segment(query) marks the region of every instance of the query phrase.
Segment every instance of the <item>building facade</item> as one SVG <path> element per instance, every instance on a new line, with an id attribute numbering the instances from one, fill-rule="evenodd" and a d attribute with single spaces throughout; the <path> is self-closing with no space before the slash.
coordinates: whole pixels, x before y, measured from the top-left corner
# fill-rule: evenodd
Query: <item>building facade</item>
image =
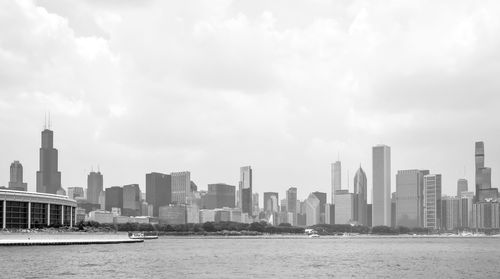
<path id="1" fill-rule="evenodd" d="M 429 174 L 429 170 L 417 170 L 401 170 L 397 172 L 396 179 L 396 226 L 402 226 L 410 228 L 423 227 L 424 205 L 424 195 L 423 191 L 424 187 L 424 176 Z"/>
<path id="2" fill-rule="evenodd" d="M 441 201 L 441 174 L 429 174 L 424 176 L 424 227 L 435 230 L 439 230 L 441 226 L 441 208 L 442 210 Z"/>
<path id="3" fill-rule="evenodd" d="M 338 190 L 335 194 L 335 224 L 348 224 L 353 222 L 354 216 L 354 195 L 347 190 Z"/>
<path id="4" fill-rule="evenodd" d="M 306 225 L 308 226 L 312 226 L 320 223 L 320 201 L 317 197 L 317 196 L 311 193 L 308 197 L 305 202 L 306 216 Z M 290 217 L 290 215 L 292 212 L 288 212 Z M 294 218 L 295 218 L 296 214 L 293 214 Z M 295 225 L 290 222 L 289 221 L 290 224 Z"/>
<path id="5" fill-rule="evenodd" d="M 172 203 L 185 204 L 190 203 L 191 193 L 191 186 L 190 171 L 185 171 L 183 172 L 175 172 L 171 173 L 171 190 L 172 194 L 171 197 Z"/>
<path id="6" fill-rule="evenodd" d="M 372 165 L 373 169 L 372 173 L 373 177 L 373 191 L 372 195 L 373 199 L 372 206 L 372 226 L 391 226 L 391 151 L 389 146 L 383 145 L 378 145 L 372 148 Z"/>
<path id="7" fill-rule="evenodd" d="M 129 184 L 131 185 L 127 185 L 123 186 L 123 206 L 122 215 L 127 216 L 137 216 L 141 215 L 141 191 L 138 184 Z"/>
<path id="8" fill-rule="evenodd" d="M 468 190 L 468 183 L 467 179 L 458 179 L 457 184 L 457 197 L 461 197 L 461 193 L 463 192 L 467 192 Z"/>
<path id="9" fill-rule="evenodd" d="M 119 208 L 121 211 L 123 208 L 123 188 L 118 186 L 112 186 L 114 187 L 106 188 L 105 193 L 105 210 L 108 211 L 112 211 L 112 208 Z"/>
<path id="10" fill-rule="evenodd" d="M 90 203 L 97 204 L 99 203 L 99 196 L 100 194 L 103 190 L 103 176 L 100 171 L 96 172 L 92 171 L 88 174 L 87 179 L 87 199 Z"/>
<path id="11" fill-rule="evenodd" d="M 341 190 L 341 161 L 337 161 L 331 164 L 331 202 L 333 205 L 334 201 L 335 191 L 340 190 Z"/>
<path id="12" fill-rule="evenodd" d="M 253 213 L 252 191 L 252 170 L 251 166 L 245 166 L 240 168 L 240 179 L 239 183 L 240 207 L 243 213 L 247 213 L 248 215 L 252 215 Z"/>
<path id="13" fill-rule="evenodd" d="M 10 166 L 10 180 L 8 184 L 8 188 L 12 190 L 25 191 L 27 191 L 27 183 L 23 183 L 23 168 L 22 164 L 18 161 L 14 161 Z"/>
<path id="14" fill-rule="evenodd" d="M 36 191 L 40 193 L 47 193 L 56 194 L 61 187 L 61 174 L 58 170 L 58 150 L 53 147 L 53 131 L 45 128 L 42 132 L 42 144 L 40 150 L 40 157 L 39 166 L 40 168 L 36 175 Z"/>
<path id="15" fill-rule="evenodd" d="M 146 174 L 146 201 L 153 209 L 152 216 L 157 217 L 159 216 L 159 207 L 169 205 L 171 202 L 172 193 L 171 190 L 171 176 L 166 174 L 153 172 Z"/>
<path id="16" fill-rule="evenodd" d="M 215 184 L 209 184 L 207 193 L 204 197 L 204 207 L 207 209 L 212 209 L 225 207 L 234 208 L 235 206 L 235 191 L 237 187 L 221 183 Z"/>
<path id="17" fill-rule="evenodd" d="M 364 171 L 360 166 L 355 175 L 354 180 L 354 212 L 353 221 L 354 221 L 361 225 L 367 225 L 367 179 L 366 175 Z"/>

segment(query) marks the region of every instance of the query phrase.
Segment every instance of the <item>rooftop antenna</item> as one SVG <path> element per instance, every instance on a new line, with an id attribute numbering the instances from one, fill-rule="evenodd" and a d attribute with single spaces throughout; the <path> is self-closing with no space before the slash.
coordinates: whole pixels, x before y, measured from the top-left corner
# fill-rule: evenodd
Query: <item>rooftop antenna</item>
<path id="1" fill-rule="evenodd" d="M 49 110 L 48 117 L 48 128 L 50 131 L 51 127 L 51 119 L 50 112 Z"/>
<path id="2" fill-rule="evenodd" d="M 44 115 L 44 129 L 47 129 L 47 112 L 45 112 Z"/>

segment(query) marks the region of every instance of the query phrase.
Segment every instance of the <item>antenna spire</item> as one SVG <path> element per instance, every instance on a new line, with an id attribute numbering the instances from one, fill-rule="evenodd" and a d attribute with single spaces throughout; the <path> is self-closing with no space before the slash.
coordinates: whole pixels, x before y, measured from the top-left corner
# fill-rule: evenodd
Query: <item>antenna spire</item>
<path id="1" fill-rule="evenodd" d="M 51 127 L 51 117 L 50 112 L 49 110 L 48 117 L 48 128 L 50 131 Z"/>
<path id="2" fill-rule="evenodd" d="M 45 112 L 44 115 L 44 129 L 48 128 L 47 127 L 47 112 Z"/>

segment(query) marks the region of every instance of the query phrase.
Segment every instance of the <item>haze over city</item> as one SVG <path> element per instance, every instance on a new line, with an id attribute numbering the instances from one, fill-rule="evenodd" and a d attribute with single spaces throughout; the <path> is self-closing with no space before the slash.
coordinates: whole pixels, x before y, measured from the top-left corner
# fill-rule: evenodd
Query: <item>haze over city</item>
<path id="1" fill-rule="evenodd" d="M 368 1 L 343 2 L 317 1 L 313 4 L 294 1 L 278 1 L 264 5 L 264 1 L 201 1 L 189 4 L 160 1 L 54 1 L 5 1 L 0 4 L 0 25 L 16 24 L 19 28 L 0 31 L 0 136 L 2 140 L 0 155 L 0 186 L 8 185 L 10 163 L 21 160 L 29 192 L 34 190 L 44 115 L 50 112 L 63 187 L 85 187 L 87 172 L 100 166 L 105 187 L 136 183 L 144 190 L 145 172 L 190 171 L 192 180 L 202 188 L 211 183 L 222 182 L 237 186 L 240 166 L 252 165 L 254 192 L 276 191 L 282 193 L 291 186 L 297 187 L 300 200 L 313 191 L 330 192 L 330 164 L 338 159 L 342 160 L 342 186 L 352 188 L 354 174 L 360 164 L 366 172 L 371 190 L 371 146 L 381 143 L 391 146 L 392 192 L 396 189 L 394 177 L 398 169 L 425 169 L 442 174 L 444 194 L 456 193 L 456 180 L 464 177 L 474 182 L 474 141 L 485 141 L 486 164 L 493 169 L 491 182 L 497 187 L 500 158 L 498 118 L 499 92 L 500 3 L 492 2 L 449 1 L 454 6 L 427 1 L 402 5 L 396 1 L 376 4 Z"/>

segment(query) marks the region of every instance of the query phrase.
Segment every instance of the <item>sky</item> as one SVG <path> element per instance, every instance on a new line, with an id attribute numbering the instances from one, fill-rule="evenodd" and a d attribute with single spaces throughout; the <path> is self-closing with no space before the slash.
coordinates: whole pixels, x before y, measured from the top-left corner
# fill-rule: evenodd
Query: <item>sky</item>
<path id="1" fill-rule="evenodd" d="M 500 19 L 500 1 L 301 1 L 285 0 L 263 1 L 196 0 L 190 1 L 118 0 L 0 1 L 0 185 L 8 185 L 10 164 L 17 159 L 23 164 L 28 190 L 35 191 L 44 116 L 50 112 L 63 187 L 86 187 L 86 174 L 99 166 L 104 176 L 105 187 L 137 183 L 145 190 L 145 174 L 153 171 L 167 173 L 188 170 L 200 189 L 219 182 L 238 185 L 240 166 L 252 165 L 254 192 L 276 191 L 283 197 L 287 188 L 298 187 L 298 197 L 303 200 L 312 191 L 331 192 L 330 164 L 338 159 L 342 162 L 342 186 L 352 189 L 354 175 L 359 165 L 366 171 L 370 193 L 372 177 L 371 147 L 382 143 L 391 146 L 392 190 L 396 190 L 395 173 L 402 169 L 428 169 L 443 176 L 443 194 L 455 195 L 457 178 L 468 178 L 470 190 L 474 188 L 474 141 L 485 141 L 486 165 L 492 168 L 492 185 L 498 187 L 500 164 Z"/>

